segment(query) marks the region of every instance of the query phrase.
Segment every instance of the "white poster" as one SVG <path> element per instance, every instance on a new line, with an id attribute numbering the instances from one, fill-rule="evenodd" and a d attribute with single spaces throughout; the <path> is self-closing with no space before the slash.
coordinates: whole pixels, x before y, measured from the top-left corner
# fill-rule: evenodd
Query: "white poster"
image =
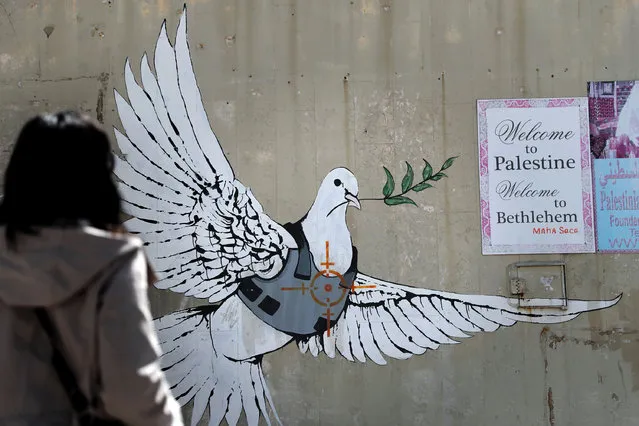
<path id="1" fill-rule="evenodd" d="M 587 98 L 572 98 L 512 100 L 478 100 L 478 114 L 479 156 L 482 234 L 482 254 L 555 253 L 577 253 L 594 252 L 594 243 Z"/>

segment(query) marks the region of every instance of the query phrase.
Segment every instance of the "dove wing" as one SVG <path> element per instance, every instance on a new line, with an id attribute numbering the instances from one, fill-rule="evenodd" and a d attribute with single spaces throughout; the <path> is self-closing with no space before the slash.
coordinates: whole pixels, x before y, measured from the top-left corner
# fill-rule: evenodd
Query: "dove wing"
<path id="1" fill-rule="evenodd" d="M 337 322 L 331 330 L 330 336 L 326 333 L 299 340 L 297 344 L 303 353 L 310 351 L 315 357 L 322 351 L 332 358 L 338 352 L 350 361 L 366 362 L 367 357 L 377 364 L 386 365 L 385 356 L 398 359 L 405 359 L 436 349 L 441 345 L 459 343 L 456 339 L 471 337 L 468 333 L 491 332 L 502 326 L 511 326 L 518 322 L 541 323 L 560 323 L 574 318 L 584 312 L 607 308 L 617 303 L 621 296 L 609 301 L 591 301 L 569 300 L 567 309 L 529 308 L 519 309 L 517 300 L 499 296 L 465 295 L 431 290 L 390 283 L 358 273 L 355 283 L 355 293 L 351 292 L 347 306 Z"/>
<path id="2" fill-rule="evenodd" d="M 119 189 L 124 201 L 125 212 L 134 217 L 124 224 L 132 232 L 140 235 L 147 246 L 147 252 L 160 280 L 156 287 L 217 302 L 234 293 L 241 278 L 256 275 L 263 278 L 270 278 L 279 272 L 290 248 L 296 246 L 292 237 L 278 224 L 267 216 L 249 189 L 236 179 L 219 143 L 209 124 L 193 69 L 187 40 L 185 11 L 180 19 L 174 48 L 169 42 L 164 21 L 156 46 L 154 58 L 155 76 L 151 70 L 145 53 L 141 62 L 141 86 L 137 83 L 127 58 L 125 69 L 125 80 L 128 102 L 115 90 L 117 109 L 124 132 L 114 129 L 117 142 L 124 156 L 116 162 L 115 173 L 120 180 Z"/>

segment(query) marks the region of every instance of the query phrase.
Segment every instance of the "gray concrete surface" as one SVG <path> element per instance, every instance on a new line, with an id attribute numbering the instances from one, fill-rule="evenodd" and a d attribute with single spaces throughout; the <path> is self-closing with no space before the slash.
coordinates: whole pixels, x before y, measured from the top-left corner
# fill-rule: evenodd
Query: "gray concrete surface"
<path id="1" fill-rule="evenodd" d="M 445 181 L 415 197 L 420 207 L 389 208 L 373 204 L 348 215 L 355 243 L 359 247 L 361 268 L 373 275 L 408 284 L 470 293 L 507 294 L 506 265 L 517 260 L 566 259 L 569 297 L 606 300 L 623 291 L 621 304 L 558 326 L 517 325 L 405 361 L 390 361 L 386 367 L 301 355 L 294 345 L 265 358 L 265 371 L 282 420 L 287 425 L 469 425 L 629 426 L 639 424 L 639 315 L 636 304 L 639 263 L 636 255 L 481 256 L 475 102 L 476 98 L 585 96 L 587 80 L 639 78 L 639 1 L 624 0 L 188 0 L 189 30 L 194 65 L 210 120 L 240 180 L 250 186 L 269 214 L 280 222 L 296 220 L 305 213 L 325 172 L 339 165 L 350 167 L 359 179 L 361 196 L 379 196 L 384 179 L 382 164 L 400 175 L 405 160 L 417 163 L 424 157 L 439 165 L 448 156 L 461 155 Z M 135 70 L 144 51 L 152 53 L 161 22 L 166 18 L 170 37 L 174 35 L 183 1 L 167 0 L 0 0 L 0 165 L 3 169 L 21 124 L 34 113 L 70 107 L 89 112 L 110 127 L 118 124 L 112 88 L 124 89 L 123 72 L 125 57 L 130 57 Z M 193 305 L 194 301 L 154 290 L 152 296 L 156 315 Z"/>

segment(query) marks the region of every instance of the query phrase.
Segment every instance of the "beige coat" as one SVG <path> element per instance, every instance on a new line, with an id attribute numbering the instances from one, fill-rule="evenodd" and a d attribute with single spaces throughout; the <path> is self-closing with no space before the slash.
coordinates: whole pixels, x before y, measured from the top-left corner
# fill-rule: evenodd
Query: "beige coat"
<path id="1" fill-rule="evenodd" d="M 115 236 L 90 227 L 71 229 L 46 229 L 38 236 L 19 236 L 18 254 L 7 250 L 4 227 L 0 227 L 0 426 L 27 426 L 70 425 L 72 413 L 68 399 L 50 362 L 51 349 L 48 338 L 37 321 L 32 308 L 41 306 L 47 308 L 61 336 L 67 361 L 75 372 L 85 394 L 99 394 L 104 412 L 130 425 L 149 426 L 179 426 L 183 424 L 179 406 L 173 397 L 158 363 L 160 348 L 153 326 L 147 294 L 147 266 L 140 240 L 129 236 Z M 98 314 L 98 293 L 104 288 L 103 304 Z M 95 377 L 100 372 L 103 386 L 97 390 Z"/>

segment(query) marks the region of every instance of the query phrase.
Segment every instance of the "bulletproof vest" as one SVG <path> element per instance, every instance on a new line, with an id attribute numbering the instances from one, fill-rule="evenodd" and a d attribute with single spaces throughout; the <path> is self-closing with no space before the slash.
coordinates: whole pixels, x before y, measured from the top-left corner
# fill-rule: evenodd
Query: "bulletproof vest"
<path id="1" fill-rule="evenodd" d="M 353 247 L 353 256 L 350 268 L 344 275 L 340 275 L 330 269 L 319 271 L 314 263 L 301 227 L 301 222 L 292 224 L 288 223 L 283 226 L 295 239 L 299 249 L 290 249 L 284 266 L 278 275 L 267 280 L 256 277 L 243 279 L 239 287 L 238 296 L 252 312 L 266 323 L 283 332 L 296 336 L 304 336 L 322 333 L 335 324 L 344 307 L 356 275 L 357 255 L 356 247 Z"/>

